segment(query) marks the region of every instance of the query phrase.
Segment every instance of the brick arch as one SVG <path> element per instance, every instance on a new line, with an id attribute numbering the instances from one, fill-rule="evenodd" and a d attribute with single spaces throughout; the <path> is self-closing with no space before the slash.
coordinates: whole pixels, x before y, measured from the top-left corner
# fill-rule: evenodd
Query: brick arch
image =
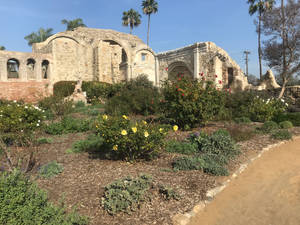
<path id="1" fill-rule="evenodd" d="M 181 61 L 175 61 L 177 62 L 172 62 L 168 67 L 168 79 L 176 79 L 177 76 L 180 75 L 186 76 L 192 78 L 193 78 L 193 71 L 185 62 Z"/>

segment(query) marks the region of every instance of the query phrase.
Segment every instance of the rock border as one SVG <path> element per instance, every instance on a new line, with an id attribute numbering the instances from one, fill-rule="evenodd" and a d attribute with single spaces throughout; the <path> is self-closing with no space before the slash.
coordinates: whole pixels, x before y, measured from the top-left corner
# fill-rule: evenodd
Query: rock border
<path id="1" fill-rule="evenodd" d="M 292 138 L 292 140 L 283 141 L 273 144 L 267 146 L 267 147 L 263 148 L 261 152 L 260 153 L 243 164 L 231 175 L 229 179 L 228 179 L 219 186 L 218 186 L 207 191 L 206 194 L 207 200 L 200 201 L 191 211 L 183 214 L 176 214 L 176 215 L 172 217 L 172 221 L 173 225 L 187 225 L 195 215 L 202 211 L 203 211 L 206 206 L 207 205 L 212 202 L 216 195 L 223 191 L 228 185 L 228 184 L 236 178 L 239 174 L 243 173 L 248 166 L 253 162 L 262 156 L 264 153 L 269 151 L 274 148 L 282 145 L 291 141 L 293 141 L 298 138 L 300 138 L 300 136 L 295 136 L 297 137 Z"/>

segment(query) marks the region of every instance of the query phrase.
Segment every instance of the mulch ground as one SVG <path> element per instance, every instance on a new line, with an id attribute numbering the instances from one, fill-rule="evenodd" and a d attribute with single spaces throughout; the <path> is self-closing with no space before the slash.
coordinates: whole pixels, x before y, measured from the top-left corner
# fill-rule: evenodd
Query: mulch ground
<path id="1" fill-rule="evenodd" d="M 176 214 L 186 212 L 190 210 L 200 201 L 205 199 L 206 191 L 220 184 L 227 177 L 217 177 L 206 174 L 200 171 L 186 171 L 172 172 L 171 162 L 179 155 L 166 153 L 162 154 L 160 158 L 149 162 L 140 162 L 132 164 L 121 161 L 116 161 L 96 159 L 91 158 L 88 153 L 70 154 L 65 152 L 76 141 L 84 139 L 88 134 L 72 134 L 54 137 L 54 143 L 40 146 L 38 152 L 37 156 L 39 164 L 43 165 L 54 160 L 63 165 L 64 169 L 63 173 L 51 179 L 43 179 L 36 176 L 38 167 L 31 173 L 40 187 L 47 190 L 50 200 L 55 203 L 59 203 L 62 199 L 67 209 L 72 209 L 75 205 L 79 213 L 89 217 L 91 225 L 113 225 L 111 224 L 126 225 L 161 224 L 172 224 L 171 219 Z M 113 216 L 104 211 L 100 204 L 103 194 L 105 186 L 115 180 L 130 176 L 137 176 L 141 174 L 148 174 L 153 177 L 154 183 L 151 193 L 150 198 L 144 202 L 139 210 L 130 214 L 121 213 Z M 241 155 L 230 163 L 228 167 L 230 172 L 234 172 L 241 164 L 270 144 L 278 142 L 269 138 L 269 136 L 257 134 L 254 138 L 248 141 L 237 143 L 240 145 Z M 181 197 L 178 201 L 174 200 L 166 201 L 159 195 L 157 186 L 161 184 L 172 187 L 179 193 Z M 209 133 L 225 125 L 219 123 L 212 124 L 202 129 Z M 178 132 L 175 134 L 171 134 L 169 138 L 182 139 L 186 137 L 189 132 Z M 295 135 L 300 135 L 300 128 L 293 128 L 292 130 Z"/>

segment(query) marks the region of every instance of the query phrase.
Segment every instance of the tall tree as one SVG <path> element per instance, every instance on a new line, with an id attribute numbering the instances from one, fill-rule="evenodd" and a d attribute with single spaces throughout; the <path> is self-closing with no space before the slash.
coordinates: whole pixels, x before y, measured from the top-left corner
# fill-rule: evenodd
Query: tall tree
<path id="1" fill-rule="evenodd" d="M 275 3 L 275 0 L 248 0 L 248 2 L 246 3 L 250 4 L 249 9 L 249 13 L 251 16 L 257 13 L 258 13 L 258 24 L 257 28 L 258 38 L 258 48 L 259 64 L 260 80 L 262 80 L 262 75 L 263 77 L 262 70 L 262 58 L 261 39 L 261 20 L 264 13 L 268 10 L 272 9 Z"/>
<path id="2" fill-rule="evenodd" d="M 45 29 L 41 28 L 37 31 L 39 32 L 34 32 L 26 36 L 25 36 L 24 40 L 25 38 L 28 42 L 28 45 L 31 46 L 32 46 L 33 43 L 37 43 L 45 41 L 46 39 L 53 35 L 53 29 L 51 28 Z"/>
<path id="3" fill-rule="evenodd" d="M 6 48 L 4 46 L 0 46 L 0 50 L 5 50 Z"/>
<path id="4" fill-rule="evenodd" d="M 122 23 L 123 26 L 130 26 L 130 34 L 132 34 L 132 31 L 134 27 L 136 27 L 141 24 L 141 16 L 138 12 L 133 9 L 131 9 L 128 11 L 123 12 Z"/>
<path id="5" fill-rule="evenodd" d="M 276 7 L 271 11 L 265 14 L 262 19 L 263 27 L 262 26 L 263 31 L 266 36 L 270 36 L 269 40 L 264 42 L 264 60 L 268 62 L 268 66 L 275 69 L 278 73 L 281 79 L 282 87 L 281 91 L 278 97 L 281 98 L 285 92 L 286 86 L 291 79 L 296 75 L 300 74 L 300 0 L 288 0 L 286 5 L 284 1 L 285 0 L 281 0 L 281 5 L 278 7 Z"/>
<path id="6" fill-rule="evenodd" d="M 84 24 L 82 19 L 80 18 L 79 18 L 72 20 L 68 20 L 64 19 L 60 22 L 63 22 L 61 23 L 67 25 L 67 26 L 66 30 L 69 31 L 71 31 L 78 27 L 86 27 L 86 25 Z"/>
<path id="7" fill-rule="evenodd" d="M 147 40 L 147 44 L 149 47 L 149 41 L 150 25 L 150 18 L 151 14 L 157 13 L 158 9 L 158 3 L 154 0 L 143 0 L 142 5 L 143 13 L 147 15 L 148 15 L 148 23 Z"/>

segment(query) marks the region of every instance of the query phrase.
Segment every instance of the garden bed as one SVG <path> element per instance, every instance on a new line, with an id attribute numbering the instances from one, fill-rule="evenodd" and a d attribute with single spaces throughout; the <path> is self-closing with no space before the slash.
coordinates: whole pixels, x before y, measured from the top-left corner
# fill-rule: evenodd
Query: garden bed
<path id="1" fill-rule="evenodd" d="M 54 160 L 63 165 L 64 169 L 63 173 L 51 179 L 46 179 L 36 176 L 38 167 L 32 172 L 33 177 L 37 177 L 36 180 L 39 186 L 48 191 L 49 197 L 52 202 L 59 203 L 62 198 L 65 205 L 69 210 L 76 205 L 79 213 L 89 217 L 91 225 L 106 224 L 122 224 L 126 225 L 156 224 L 171 224 L 171 218 L 178 213 L 183 213 L 190 210 L 200 201 L 205 199 L 205 195 L 207 190 L 219 185 L 226 177 L 219 177 L 206 174 L 200 171 L 182 171 L 174 172 L 171 165 L 172 161 L 179 155 L 174 153 L 164 153 L 157 159 L 147 162 L 130 163 L 121 161 L 104 160 L 92 157 L 87 153 L 69 154 L 65 152 L 74 142 L 85 138 L 88 134 L 82 133 L 57 136 L 52 136 L 53 143 L 39 146 L 37 157 L 41 166 Z M 100 202 L 104 192 L 104 187 L 117 179 L 121 179 L 128 176 L 136 177 L 141 174 L 148 174 L 152 176 L 153 180 L 153 186 L 150 190 L 151 194 L 141 206 L 141 208 L 130 214 L 120 213 L 113 216 L 107 213 L 101 206 Z M 241 153 L 238 157 L 231 161 L 228 167 L 230 172 L 234 172 L 241 164 L 259 152 L 268 145 L 279 141 L 270 139 L 269 135 L 256 134 L 250 141 L 239 142 Z M 168 201 L 161 197 L 158 191 L 158 185 L 163 185 L 171 187 L 178 192 L 181 197 L 178 201 L 173 199 Z M 225 125 L 221 123 L 213 123 L 202 129 L 208 132 L 224 127 Z M 190 132 L 178 132 L 170 134 L 168 138 L 182 139 Z M 293 134 L 300 135 L 300 128 L 292 128 Z"/>

